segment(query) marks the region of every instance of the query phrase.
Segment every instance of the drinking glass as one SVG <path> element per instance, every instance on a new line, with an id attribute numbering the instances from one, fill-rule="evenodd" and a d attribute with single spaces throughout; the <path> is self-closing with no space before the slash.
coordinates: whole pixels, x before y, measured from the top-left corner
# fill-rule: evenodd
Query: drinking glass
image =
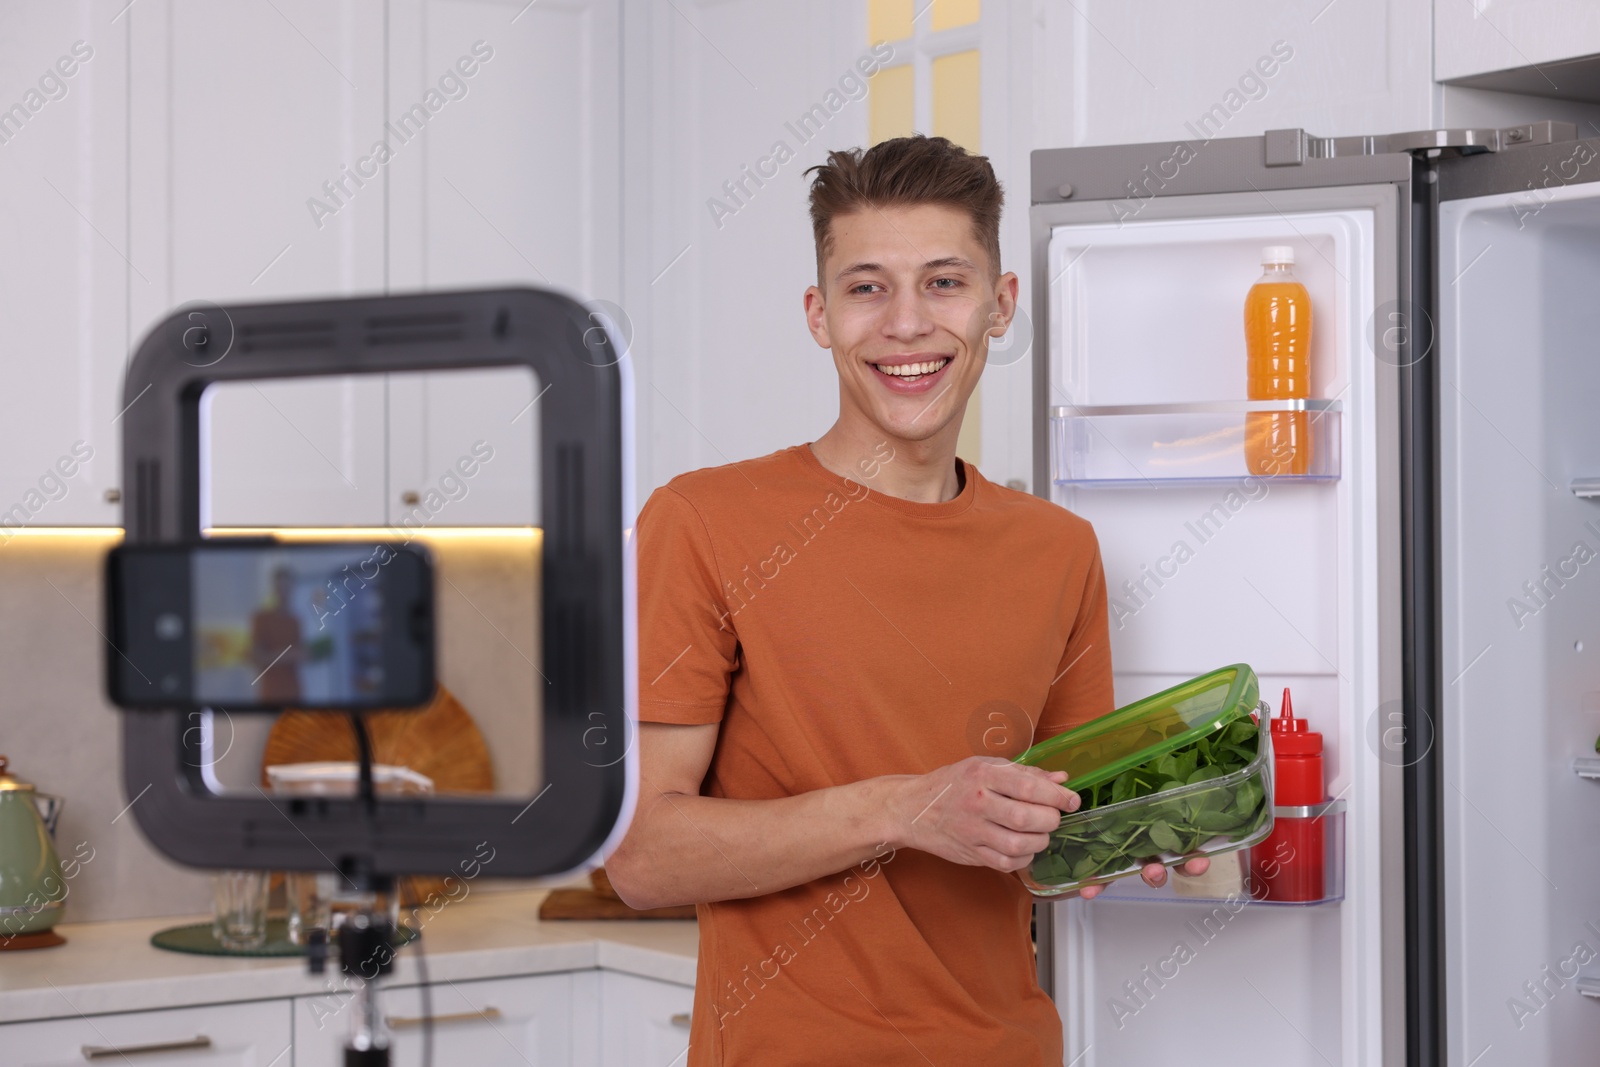
<path id="1" fill-rule="evenodd" d="M 257 948 L 265 943 L 266 935 L 269 872 L 252 870 L 229 870 L 213 874 L 214 907 L 213 916 L 213 932 L 219 944 L 228 949 L 241 950 Z"/>
<path id="2" fill-rule="evenodd" d="M 285 879 L 287 910 L 287 936 L 294 945 L 308 945 L 310 931 L 318 926 L 331 934 L 333 925 L 331 901 L 337 890 L 339 875 L 326 873 L 286 871 Z"/>

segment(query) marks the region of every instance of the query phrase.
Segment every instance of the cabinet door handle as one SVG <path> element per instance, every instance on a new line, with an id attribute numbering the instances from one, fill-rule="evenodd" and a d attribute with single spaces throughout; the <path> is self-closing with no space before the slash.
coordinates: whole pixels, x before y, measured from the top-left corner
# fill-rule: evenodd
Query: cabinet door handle
<path id="1" fill-rule="evenodd" d="M 87 1060 L 112 1057 L 212 1047 L 212 1040 L 207 1036 L 201 1035 L 187 1040 L 162 1042 L 133 1046 L 112 1047 L 100 1046 L 82 1046 L 81 1051 L 83 1058 Z"/>
<path id="2" fill-rule="evenodd" d="M 691 1025 L 692 1013 L 675 1013 L 669 1017 L 669 1024 L 673 1026 L 688 1029 Z"/>
<path id="3" fill-rule="evenodd" d="M 390 1029 L 402 1029 L 420 1026 L 426 1023 L 443 1024 L 462 1022 L 481 1021 L 486 1022 L 502 1018 L 502 1014 L 498 1008 L 491 1006 L 478 1011 L 449 1014 L 438 1014 L 426 1016 L 387 1016 L 386 1022 Z"/>

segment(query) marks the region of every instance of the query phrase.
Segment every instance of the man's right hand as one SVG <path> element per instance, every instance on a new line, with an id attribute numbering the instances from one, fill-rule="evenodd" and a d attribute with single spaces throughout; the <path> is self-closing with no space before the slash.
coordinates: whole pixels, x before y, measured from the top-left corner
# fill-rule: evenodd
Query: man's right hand
<path id="1" fill-rule="evenodd" d="M 960 864 L 989 867 L 1009 873 L 1025 867 L 1047 846 L 1049 833 L 1057 828 L 1062 814 L 1079 809 L 1079 795 L 1064 787 L 1067 773 L 1016 764 L 999 757 L 974 756 L 925 774 L 897 779 L 888 812 L 895 847 L 916 848 Z"/>

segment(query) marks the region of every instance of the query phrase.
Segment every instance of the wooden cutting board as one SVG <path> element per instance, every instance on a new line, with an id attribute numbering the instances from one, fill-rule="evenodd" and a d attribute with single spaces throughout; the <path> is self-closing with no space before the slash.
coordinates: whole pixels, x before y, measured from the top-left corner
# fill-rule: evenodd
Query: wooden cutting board
<path id="1" fill-rule="evenodd" d="M 559 920 L 673 919 L 678 920 L 697 918 L 694 904 L 642 910 L 633 909 L 619 899 L 585 888 L 553 889 L 540 905 L 539 916 L 541 921 Z"/>
<path id="2" fill-rule="evenodd" d="M 408 767 L 432 779 L 436 793 L 488 793 L 494 790 L 493 769 L 487 746 L 471 715 L 442 684 L 431 703 L 423 710 L 381 710 L 366 713 L 364 717 L 372 744 L 374 763 Z M 354 733 L 345 713 L 290 710 L 281 713 L 271 727 L 262 758 L 261 785 L 264 790 L 270 786 L 266 768 L 277 764 L 326 761 L 356 761 L 358 752 Z M 401 879 L 401 905 L 423 904 L 432 896 L 447 897 L 442 877 L 410 876 Z"/>

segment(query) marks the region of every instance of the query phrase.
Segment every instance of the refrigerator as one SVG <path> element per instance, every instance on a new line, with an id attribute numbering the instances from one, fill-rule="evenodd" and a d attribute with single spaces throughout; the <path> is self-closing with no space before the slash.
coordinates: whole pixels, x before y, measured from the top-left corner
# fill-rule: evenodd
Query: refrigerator
<path id="1" fill-rule="evenodd" d="M 1232 662 L 1250 663 L 1274 712 L 1283 688 L 1325 742 L 1326 802 L 1313 812 L 1328 829 L 1323 899 L 1284 904 L 1221 890 L 1150 890 L 1126 878 L 1095 900 L 1040 903 L 1036 917 L 1040 981 L 1058 1003 L 1073 1067 L 1106 1067 L 1163 1062 L 1484 1067 L 1593 1061 L 1600 1040 L 1600 140 L 1579 140 L 1571 124 L 1547 122 L 1502 129 L 1451 129 L 1332 139 L 1281 129 L 1262 136 L 1034 151 L 1031 162 L 1035 491 L 1093 522 L 1106 568 L 1118 705 Z M 1247 400 L 1243 305 L 1268 245 L 1289 245 L 1313 306 L 1310 397 L 1296 402 Z M 1303 473 L 1250 476 L 1242 444 L 1252 416 L 1299 411 L 1312 453 Z"/>

